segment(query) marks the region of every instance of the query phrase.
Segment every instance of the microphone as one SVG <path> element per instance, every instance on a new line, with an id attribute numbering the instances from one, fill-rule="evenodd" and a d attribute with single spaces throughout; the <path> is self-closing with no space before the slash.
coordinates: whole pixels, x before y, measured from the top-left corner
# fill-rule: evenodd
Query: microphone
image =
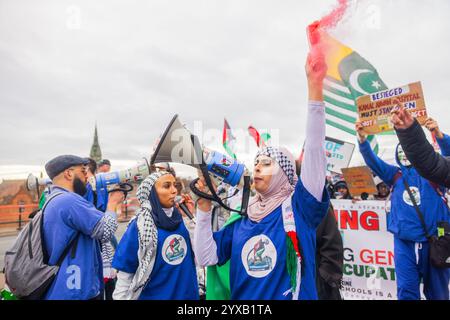
<path id="1" fill-rule="evenodd" d="M 179 205 L 179 206 L 182 210 L 189 218 L 189 219 L 193 220 L 194 218 L 190 211 L 189 210 L 184 202 L 182 202 L 183 198 L 180 196 L 176 196 L 175 201 L 175 203 Z"/>

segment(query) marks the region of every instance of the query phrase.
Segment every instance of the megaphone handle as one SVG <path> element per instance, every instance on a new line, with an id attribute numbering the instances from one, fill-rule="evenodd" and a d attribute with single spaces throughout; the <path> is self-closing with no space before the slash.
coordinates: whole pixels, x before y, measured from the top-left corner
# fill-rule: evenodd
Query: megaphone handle
<path id="1" fill-rule="evenodd" d="M 216 199 L 211 195 L 203 192 L 198 189 L 195 185 L 198 182 L 199 178 L 196 179 L 191 181 L 190 184 L 190 188 L 194 194 L 198 196 L 199 197 L 212 201 L 216 201 Z"/>
<path id="2" fill-rule="evenodd" d="M 195 188 L 192 188 L 194 194 L 197 190 L 200 194 L 196 194 L 196 195 L 218 203 L 219 204 L 225 209 L 231 212 L 235 212 L 245 216 L 246 212 L 246 208 L 244 211 L 240 210 L 236 210 L 231 208 L 224 204 L 222 200 L 217 194 L 214 189 L 211 179 L 208 172 L 207 166 L 203 163 L 204 164 L 200 164 L 200 168 L 203 175 L 205 179 L 205 181 L 212 194 L 210 195 L 202 192 L 195 187 L 195 183 L 200 179 L 197 179 L 191 182 L 191 184 Z M 249 181 L 248 179 L 248 183 L 249 185 Z"/>
<path id="3" fill-rule="evenodd" d="M 232 209 L 227 206 L 222 202 L 221 198 L 216 195 L 216 197 L 213 196 L 213 195 L 205 193 L 199 190 L 195 185 L 199 179 L 200 178 L 198 178 L 190 182 L 190 188 L 194 194 L 198 196 L 199 197 L 212 201 L 219 203 L 223 208 L 229 211 L 235 212 L 241 214 L 241 211 L 236 210 Z"/>
<path id="4" fill-rule="evenodd" d="M 247 210 L 249 201 L 250 193 L 250 176 L 244 176 L 244 185 L 241 208 L 241 215 L 246 216 L 247 216 Z"/>
<path id="5" fill-rule="evenodd" d="M 117 192 L 115 191 L 120 191 L 124 193 L 124 198 L 126 198 L 129 192 L 130 192 L 134 189 L 132 185 L 128 183 L 121 183 L 119 188 L 118 188 L 108 191 L 108 193 Z M 124 188 L 127 187 L 129 188 Z"/>

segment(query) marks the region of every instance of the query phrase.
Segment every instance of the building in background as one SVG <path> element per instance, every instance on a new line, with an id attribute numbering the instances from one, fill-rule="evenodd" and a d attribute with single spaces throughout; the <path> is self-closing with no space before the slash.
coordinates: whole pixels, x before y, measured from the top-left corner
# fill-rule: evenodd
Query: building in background
<path id="1" fill-rule="evenodd" d="M 19 220 L 21 220 L 20 224 L 29 220 L 28 215 L 38 207 L 38 203 L 37 192 L 28 191 L 25 185 L 25 180 L 4 180 L 0 185 L 0 228 L 19 228 Z"/>
<path id="2" fill-rule="evenodd" d="M 95 126 L 94 138 L 93 143 L 91 147 L 90 153 L 90 157 L 98 163 L 99 162 L 102 160 L 102 154 L 98 138 L 98 136 L 97 123 Z"/>

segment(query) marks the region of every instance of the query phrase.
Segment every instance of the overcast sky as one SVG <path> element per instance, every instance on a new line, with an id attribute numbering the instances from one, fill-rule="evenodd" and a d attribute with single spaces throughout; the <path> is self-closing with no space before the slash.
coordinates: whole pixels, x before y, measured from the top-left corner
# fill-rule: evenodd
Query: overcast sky
<path id="1" fill-rule="evenodd" d="M 224 116 L 234 131 L 245 130 L 250 123 L 259 129 L 279 130 L 279 141 L 298 155 L 303 144 L 307 96 L 304 63 L 308 49 L 305 29 L 308 24 L 324 15 L 334 6 L 336 0 L 188 0 L 161 0 L 137 1 L 98 0 L 94 1 L 0 0 L 0 177 L 39 169 L 46 161 L 59 154 L 88 155 L 92 141 L 95 122 L 97 122 L 103 155 L 119 168 L 149 156 L 154 143 L 174 114 L 178 113 L 182 121 L 192 130 L 196 121 L 200 121 L 204 130 L 222 130 Z M 335 37 L 354 49 L 375 66 L 387 86 L 396 86 L 422 80 L 428 112 L 438 119 L 443 129 L 450 131 L 449 103 L 450 69 L 448 62 L 450 55 L 450 0 L 423 1 L 419 0 L 354 0 L 346 17 L 332 33 Z M 256 146 L 238 139 L 238 156 L 246 161 L 255 155 Z M 220 134 L 214 141 L 204 141 L 212 148 L 222 151 Z M 329 130 L 327 134 L 339 138 L 337 131 Z"/>

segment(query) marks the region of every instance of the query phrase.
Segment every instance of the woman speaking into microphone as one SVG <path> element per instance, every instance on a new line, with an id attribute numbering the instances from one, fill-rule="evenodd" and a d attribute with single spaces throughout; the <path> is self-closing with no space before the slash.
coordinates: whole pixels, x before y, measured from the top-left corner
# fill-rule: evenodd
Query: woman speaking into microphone
<path id="1" fill-rule="evenodd" d="M 135 217 L 130 223 L 118 246 L 113 262 L 113 268 L 119 270 L 116 287 L 112 297 L 116 300 L 199 300 L 199 292 L 193 252 L 188 230 L 185 226 L 181 215 L 175 202 L 177 194 L 176 180 L 173 174 L 166 171 L 159 171 L 151 174 L 140 185 L 137 192 L 137 197 L 140 203 L 140 208 Z M 187 207 L 193 211 L 194 207 L 192 200 L 185 202 Z"/>

